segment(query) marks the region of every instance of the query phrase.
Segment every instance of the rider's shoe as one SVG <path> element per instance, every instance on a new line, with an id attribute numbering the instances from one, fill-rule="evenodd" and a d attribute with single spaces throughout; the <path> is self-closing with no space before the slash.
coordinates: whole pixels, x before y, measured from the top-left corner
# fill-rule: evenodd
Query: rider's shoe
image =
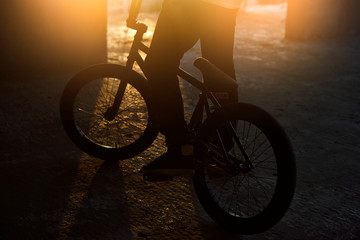
<path id="1" fill-rule="evenodd" d="M 193 146 L 191 145 L 183 145 L 180 150 L 179 148 L 175 149 L 170 149 L 165 153 L 159 157 L 154 160 L 154 161 L 143 167 L 140 171 L 144 175 L 144 179 L 147 176 L 167 176 L 171 177 L 176 176 L 193 176 L 195 171 L 194 167 Z"/>

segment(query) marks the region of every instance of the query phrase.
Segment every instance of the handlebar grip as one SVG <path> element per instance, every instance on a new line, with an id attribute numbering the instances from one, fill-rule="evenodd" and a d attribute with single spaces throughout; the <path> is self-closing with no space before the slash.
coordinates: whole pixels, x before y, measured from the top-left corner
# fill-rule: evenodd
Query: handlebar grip
<path id="1" fill-rule="evenodd" d="M 131 18 L 129 17 L 126 21 L 127 28 L 128 27 L 134 29 L 136 28 L 137 23 L 137 19 Z"/>

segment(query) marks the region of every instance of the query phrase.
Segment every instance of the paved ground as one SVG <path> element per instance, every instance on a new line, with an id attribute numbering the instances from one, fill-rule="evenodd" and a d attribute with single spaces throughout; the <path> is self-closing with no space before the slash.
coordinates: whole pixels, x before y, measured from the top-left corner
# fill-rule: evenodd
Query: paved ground
<path id="1" fill-rule="evenodd" d="M 261 106 L 277 118 L 284 127 L 292 142 L 297 160 L 298 180 L 295 198 L 286 216 L 273 228 L 259 235 L 245 236 L 229 233 L 221 229 L 208 217 L 199 204 L 188 180 L 180 178 L 173 182 L 157 183 L 144 183 L 138 171 L 142 166 L 164 150 L 160 138 L 150 149 L 140 156 L 117 163 L 107 163 L 84 154 L 75 147 L 65 135 L 59 122 L 58 105 L 60 94 L 71 74 L 47 77 L 17 78 L 2 78 L 0 93 L 0 184 L 0 239 L 360 239 L 360 174 L 360 95 L 360 40 L 296 43 L 283 40 L 284 14 L 275 11 L 259 12 L 255 11 L 239 16 L 236 37 L 235 60 L 240 88 L 240 100 Z M 110 21 L 109 56 L 112 61 L 124 61 L 118 50 L 123 48 L 124 29 L 115 21 Z M 187 111 L 193 107 L 196 91 L 183 83 Z M 183 66 L 190 71 L 199 74 L 190 66 L 194 57 L 200 55 L 197 47 L 184 57 Z M 154 16 L 148 15 L 146 21 L 153 25 Z"/>

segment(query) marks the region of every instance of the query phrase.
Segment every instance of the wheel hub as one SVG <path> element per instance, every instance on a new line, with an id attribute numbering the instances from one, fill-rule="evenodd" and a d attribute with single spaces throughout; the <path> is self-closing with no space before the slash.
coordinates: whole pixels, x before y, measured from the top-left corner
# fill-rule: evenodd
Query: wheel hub
<path id="1" fill-rule="evenodd" d="M 113 109 L 115 108 L 109 107 L 105 113 L 104 114 L 104 118 L 109 121 L 110 121 L 114 120 L 116 113 L 117 112 Z"/>
<path id="2" fill-rule="evenodd" d="M 241 163 L 233 163 L 231 167 L 228 170 L 231 174 L 235 176 L 241 174 L 239 173 L 247 174 L 251 172 L 254 168 L 252 164 L 249 162 L 243 162 Z"/>
<path id="3" fill-rule="evenodd" d="M 252 162 L 244 162 L 246 163 L 241 163 L 239 164 L 240 172 L 243 173 L 247 173 L 251 172 L 254 168 L 252 164 L 250 163 Z"/>

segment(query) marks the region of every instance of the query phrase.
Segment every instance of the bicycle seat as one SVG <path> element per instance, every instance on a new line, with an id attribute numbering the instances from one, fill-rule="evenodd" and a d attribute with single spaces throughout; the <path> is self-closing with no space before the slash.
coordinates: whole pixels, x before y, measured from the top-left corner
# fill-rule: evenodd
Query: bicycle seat
<path id="1" fill-rule="evenodd" d="M 201 72 L 203 77 L 204 85 L 206 87 L 210 89 L 217 89 L 221 88 L 225 86 L 228 88 L 237 88 L 238 85 L 235 80 L 225 73 L 218 68 L 208 60 L 204 58 L 201 57 L 194 60 L 194 66 L 198 68 Z"/>

